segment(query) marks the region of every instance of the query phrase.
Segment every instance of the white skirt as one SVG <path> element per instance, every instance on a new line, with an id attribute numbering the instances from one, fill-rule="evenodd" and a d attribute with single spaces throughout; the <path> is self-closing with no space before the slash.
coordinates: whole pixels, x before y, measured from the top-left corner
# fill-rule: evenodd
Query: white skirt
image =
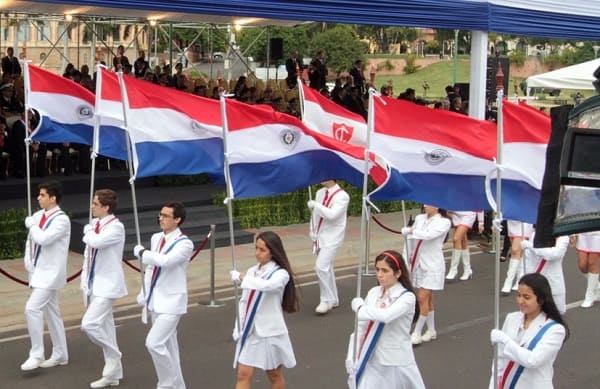
<path id="1" fill-rule="evenodd" d="M 445 271 L 441 272 L 437 272 L 425 271 L 419 267 L 414 271 L 412 279 L 414 287 L 418 288 L 422 288 L 432 290 L 444 290 Z"/>
<path id="2" fill-rule="evenodd" d="M 520 222 L 521 221 L 507 220 L 508 232 L 509 237 L 523 238 L 527 239 L 530 238 L 533 232 L 533 226 L 532 224 Z"/>
<path id="3" fill-rule="evenodd" d="M 253 330 L 249 335 L 244 347 L 236 361 L 234 361 L 234 369 L 240 363 L 249 366 L 266 370 L 272 370 L 277 368 L 282 365 L 286 368 L 292 368 L 297 364 L 288 333 L 277 336 L 269 337 L 259 337 Z M 237 351 L 240 346 L 239 340 L 236 347 L 236 356 Z"/>
<path id="4" fill-rule="evenodd" d="M 577 235 L 577 239 L 576 248 L 579 251 L 590 253 L 600 253 L 600 231 L 595 231 L 593 232 L 581 233 Z"/>
<path id="5" fill-rule="evenodd" d="M 416 364 L 404 366 L 388 366 L 382 365 L 376 362 L 371 358 L 365 367 L 363 374 L 359 383 L 357 389 L 371 389 L 375 388 L 382 389 L 425 389 L 424 383 L 418 368 Z"/>
<path id="6" fill-rule="evenodd" d="M 463 226 L 468 227 L 466 228 L 471 229 L 476 219 L 476 213 L 468 211 L 454 212 L 453 210 L 452 217 L 452 224 L 454 227 Z"/>

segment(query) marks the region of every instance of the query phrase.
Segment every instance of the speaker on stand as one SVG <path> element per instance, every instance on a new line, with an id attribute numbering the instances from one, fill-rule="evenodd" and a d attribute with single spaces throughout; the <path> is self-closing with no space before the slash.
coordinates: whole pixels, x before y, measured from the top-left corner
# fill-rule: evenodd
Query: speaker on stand
<path id="1" fill-rule="evenodd" d="M 277 61 L 283 60 L 283 38 L 270 38 L 269 42 L 269 46 L 270 58 L 272 60 L 276 63 L 276 83 L 278 80 L 278 66 Z"/>

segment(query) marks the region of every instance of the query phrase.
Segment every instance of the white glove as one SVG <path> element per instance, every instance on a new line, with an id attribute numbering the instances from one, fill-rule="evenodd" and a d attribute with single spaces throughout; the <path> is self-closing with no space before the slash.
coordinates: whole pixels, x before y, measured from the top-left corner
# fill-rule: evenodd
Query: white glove
<path id="1" fill-rule="evenodd" d="M 143 294 L 141 292 L 137 295 L 136 300 L 136 301 L 139 306 L 145 306 L 146 302 Z"/>
<path id="2" fill-rule="evenodd" d="M 92 225 L 88 224 L 86 224 L 83 229 L 83 233 L 84 235 L 88 233 L 89 232 L 94 230 L 94 227 Z"/>
<path id="3" fill-rule="evenodd" d="M 531 241 L 527 240 L 521 240 L 520 245 L 520 246 L 522 250 L 533 249 L 533 244 Z"/>
<path id="4" fill-rule="evenodd" d="M 492 344 L 506 344 L 509 340 L 510 342 L 510 337 L 505 333 L 502 331 L 497 329 L 493 329 L 490 334 L 490 339 Z"/>
<path id="5" fill-rule="evenodd" d="M 499 232 L 502 232 L 503 229 L 502 224 L 502 220 L 497 218 L 495 219 L 493 219 L 492 224 L 495 229 Z"/>
<path id="6" fill-rule="evenodd" d="M 25 225 L 26 228 L 29 229 L 36 224 L 35 219 L 31 216 L 27 216 L 24 221 Z"/>
<path id="7" fill-rule="evenodd" d="M 317 202 L 313 200 L 309 200 L 307 203 L 308 208 L 311 210 L 313 210 L 316 206 L 318 204 Z"/>
<path id="8" fill-rule="evenodd" d="M 356 297 L 352 299 L 351 303 L 351 307 L 354 312 L 357 312 L 360 307 L 364 304 L 364 300 L 363 299 L 359 297 Z"/>
<path id="9" fill-rule="evenodd" d="M 236 270 L 231 270 L 230 273 L 231 281 L 234 283 L 239 283 L 241 282 L 240 277 L 240 272 Z"/>
<path id="10" fill-rule="evenodd" d="M 238 330 L 236 329 L 238 328 L 234 328 L 232 334 L 232 338 L 236 343 L 239 340 L 240 336 L 240 334 Z"/>
<path id="11" fill-rule="evenodd" d="M 348 375 L 352 376 L 355 375 L 356 372 L 355 365 L 352 359 L 347 359 L 345 360 L 345 364 L 346 370 Z"/>
<path id="12" fill-rule="evenodd" d="M 410 227 L 404 227 L 401 229 L 401 233 L 404 235 L 407 235 L 412 233 L 412 228 Z"/>
<path id="13" fill-rule="evenodd" d="M 314 232 L 310 231 L 312 232 L 309 232 L 309 236 L 312 242 L 313 240 L 313 242 L 317 241 L 317 236 Z"/>
<path id="14" fill-rule="evenodd" d="M 144 246 L 140 245 L 136 245 L 133 250 L 134 256 L 140 259 L 141 259 L 140 256 L 141 251 L 145 249 Z"/>

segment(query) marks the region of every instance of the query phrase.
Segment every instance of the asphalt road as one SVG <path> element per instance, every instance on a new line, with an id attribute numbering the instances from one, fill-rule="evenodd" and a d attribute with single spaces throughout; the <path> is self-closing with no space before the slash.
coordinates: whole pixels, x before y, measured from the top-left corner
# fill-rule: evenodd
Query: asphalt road
<path id="1" fill-rule="evenodd" d="M 475 278 L 465 282 L 457 281 L 447 283 L 444 292 L 435 293 L 437 340 L 414 348 L 417 361 L 427 387 L 431 389 L 467 389 L 488 387 L 493 349 L 489 341 L 489 332 L 493 325 L 493 256 L 481 253 L 472 256 Z M 315 316 L 314 308 L 318 301 L 318 292 L 314 274 L 300 274 L 302 311 L 286 317 L 298 363 L 296 367 L 285 371 L 288 388 L 346 388 L 344 362 L 348 337 L 353 328 L 354 318 L 348 304 L 356 292 L 357 280 L 354 267 L 338 270 L 338 284 L 342 305 L 325 316 Z M 235 372 L 232 367 L 234 345 L 231 336 L 234 314 L 231 287 L 216 294 L 220 307 L 208 307 L 197 302 L 208 303 L 207 295 L 191 295 L 189 313 L 182 318 L 178 328 L 184 377 L 188 388 L 233 388 L 235 381 Z M 67 323 L 70 365 L 26 373 L 20 371 L 19 366 L 26 358 L 29 342 L 24 331 L 0 334 L 0 388 L 18 389 L 88 388 L 90 382 L 100 377 L 103 364 L 100 350 L 90 342 L 80 330 L 77 323 Z M 571 337 L 564 346 L 555 365 L 554 388 L 600 388 L 600 373 L 597 367 L 600 360 L 600 302 L 587 311 L 578 307 L 585 290 L 584 279 L 577 270 L 574 250 L 570 249 L 564 262 L 569 307 L 566 318 L 571 330 Z M 143 344 L 148 328 L 139 321 L 139 309 L 133 308 L 118 313 L 118 339 L 122 351 L 125 377 L 120 388 L 155 388 L 156 379 L 151 360 Z M 517 309 L 514 295 L 501 298 L 501 323 L 505 314 Z M 268 380 L 259 370 L 253 388 L 268 388 Z M 362 283 L 363 297 L 375 281 L 374 277 L 365 276 Z M 501 264 L 503 276 L 507 265 Z"/>

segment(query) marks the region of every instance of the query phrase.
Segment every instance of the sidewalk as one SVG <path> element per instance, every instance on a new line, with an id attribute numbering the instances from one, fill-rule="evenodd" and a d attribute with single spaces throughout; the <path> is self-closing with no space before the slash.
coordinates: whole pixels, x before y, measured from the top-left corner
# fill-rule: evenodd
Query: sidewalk
<path id="1" fill-rule="evenodd" d="M 0 275 L 0 293 L 3 297 L 0 301 L 0 333 L 25 329 L 26 325 L 23 311 L 30 292 L 28 288 Z M 275 231 L 282 237 L 285 248 L 294 270 L 297 274 L 313 272 L 315 257 L 311 251 L 311 244 L 308 234 L 309 227 L 307 223 L 287 226 L 272 227 L 261 229 Z M 206 292 L 210 286 L 210 249 L 208 244 L 192 262 L 188 271 L 188 289 L 192 295 Z M 336 266 L 349 266 L 358 262 L 361 246 L 360 236 L 361 222 L 360 217 L 349 217 L 345 241 L 337 256 Z M 59 300 L 64 322 L 78 322 L 85 312 L 79 287 L 81 279 L 77 278 L 59 292 Z M 386 231 L 372 221 L 370 237 L 370 261 L 379 253 L 387 249 L 401 250 L 403 243 L 402 236 Z M 223 247 L 215 250 L 215 288 L 230 286 L 229 272 L 232 268 L 231 247 Z M 140 274 L 123 264 L 129 295 L 116 301 L 115 311 L 130 309 L 135 303 L 136 296 L 140 290 L 141 280 Z M 234 250 L 237 267 L 240 271 L 244 271 L 255 263 L 254 244 L 237 245 Z M 27 278 L 22 259 L 0 260 L 0 267 L 23 280 Z M 398 212 L 378 215 L 375 216 L 387 227 L 398 230 L 402 227 L 403 219 L 402 214 Z M 82 255 L 71 252 L 69 258 L 68 275 L 76 273 L 81 267 Z M 131 263 L 139 267 L 138 260 Z M 133 257 L 132 253 L 126 253 L 127 256 Z M 194 242 L 197 246 L 201 242 Z M 185 233 L 185 224 L 182 228 Z"/>

